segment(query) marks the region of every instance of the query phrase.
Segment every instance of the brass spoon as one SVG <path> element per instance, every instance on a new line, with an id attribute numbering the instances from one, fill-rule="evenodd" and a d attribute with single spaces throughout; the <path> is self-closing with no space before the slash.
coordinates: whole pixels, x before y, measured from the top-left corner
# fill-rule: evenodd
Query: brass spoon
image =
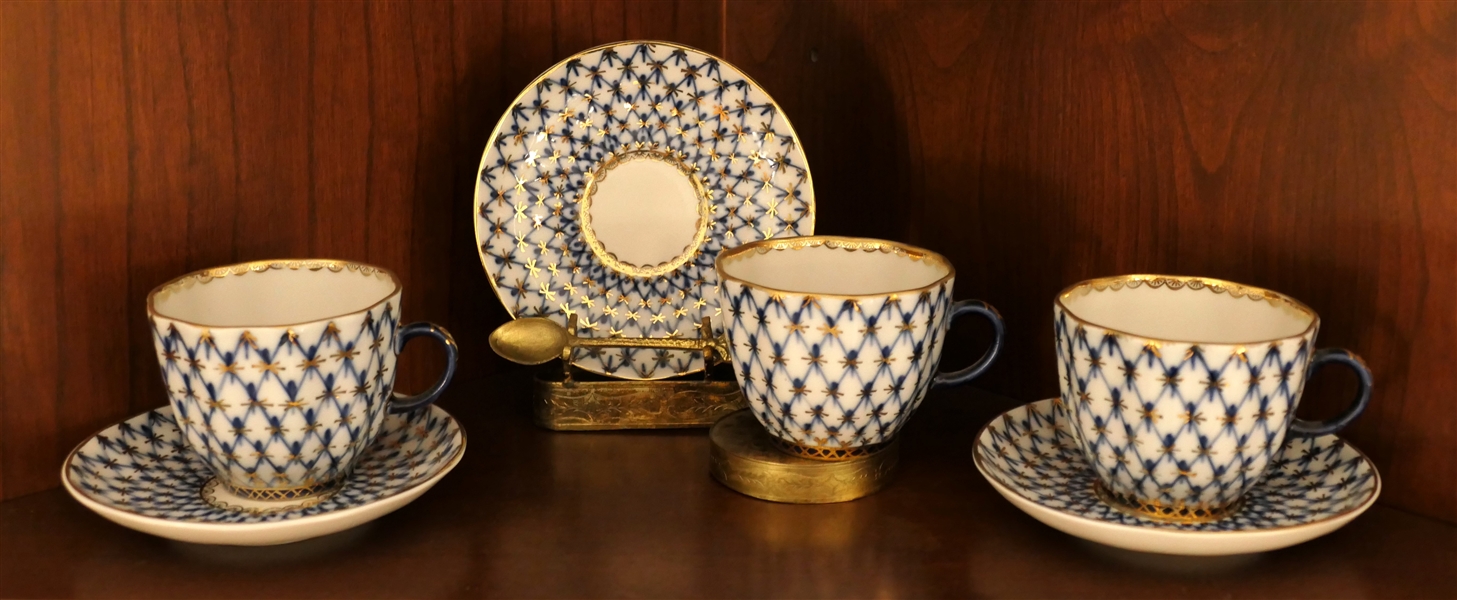
<path id="1" fill-rule="evenodd" d="M 569 329 L 547 318 L 537 317 L 518 318 L 497 328 L 489 337 L 489 345 L 500 356 L 518 364 L 535 365 L 544 363 L 556 358 L 569 361 L 575 348 L 618 347 L 671 349 L 703 352 L 710 365 L 727 359 L 727 342 L 722 338 L 712 336 L 709 319 L 704 317 L 701 330 L 710 332 L 706 338 L 691 339 L 673 338 L 604 338 L 582 337 L 570 333 L 576 329 L 577 316 L 569 317 Z"/>

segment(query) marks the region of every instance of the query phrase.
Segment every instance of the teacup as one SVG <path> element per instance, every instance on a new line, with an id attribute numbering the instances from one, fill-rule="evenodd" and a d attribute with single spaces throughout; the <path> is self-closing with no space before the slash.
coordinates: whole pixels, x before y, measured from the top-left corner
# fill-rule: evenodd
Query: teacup
<path id="1" fill-rule="evenodd" d="M 432 403 L 452 378 L 456 361 L 456 344 L 446 330 L 427 323 L 400 325 L 402 285 L 392 273 L 377 267 L 334 259 L 254 262 L 210 269 L 182 276 L 153 290 L 147 302 L 156 352 L 177 423 L 190 447 L 208 463 L 220 483 L 241 499 L 268 501 L 323 497 L 343 484 L 355 462 L 374 440 L 387 412 L 411 411 Z M 424 335 L 446 347 L 446 371 L 428 391 L 410 398 L 393 394 L 397 355 L 409 340 Z"/>
<path id="2" fill-rule="evenodd" d="M 1111 505 L 1145 517 L 1178 522 L 1201 522 L 1224 518 L 1238 509 L 1240 499 L 1261 477 L 1288 434 L 1311 436 L 1336 432 L 1352 422 L 1368 404 L 1372 375 L 1358 356 L 1341 349 L 1313 350 L 1319 323 L 1316 313 L 1300 302 L 1273 291 L 1209 278 L 1154 275 L 1131 275 L 1083 281 L 1064 290 L 1054 299 L 1055 332 L 1062 405 L 1072 424 L 1070 432 L 1097 473 L 1096 495 Z M 1322 423 L 1294 418 L 1306 379 L 1323 364 L 1341 363 L 1355 370 L 1360 382 L 1357 400 L 1339 416 Z"/>
<path id="3" fill-rule="evenodd" d="M 788 452 L 811 458 L 842 461 L 875 451 L 894 438 L 932 387 L 962 384 L 980 375 L 996 359 L 1003 335 L 1002 321 L 993 307 L 976 299 L 952 303 L 954 270 L 949 261 L 934 252 L 895 242 L 871 239 L 815 236 L 758 240 L 721 253 L 715 264 L 720 281 L 722 314 L 732 365 L 753 414 Z M 974 313 L 990 321 L 996 332 L 991 346 L 974 365 L 951 373 L 936 372 L 944 337 L 953 318 Z"/>

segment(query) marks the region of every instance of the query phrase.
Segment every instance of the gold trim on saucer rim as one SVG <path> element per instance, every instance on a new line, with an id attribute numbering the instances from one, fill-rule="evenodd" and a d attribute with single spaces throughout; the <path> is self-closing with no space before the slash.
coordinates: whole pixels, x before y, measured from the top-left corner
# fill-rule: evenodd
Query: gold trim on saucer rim
<path id="1" fill-rule="evenodd" d="M 1195 524 L 1221 521 L 1237 513 L 1245 505 L 1243 496 L 1224 506 L 1198 505 L 1179 503 L 1169 505 L 1155 501 L 1141 500 L 1112 491 L 1100 481 L 1095 481 L 1092 486 L 1094 494 L 1100 501 L 1121 512 L 1142 518 L 1163 522 L 1183 524 Z"/>
<path id="2" fill-rule="evenodd" d="M 780 451 L 793 456 L 824 462 L 842 462 L 865 458 L 876 454 L 888 448 L 893 442 L 884 442 L 877 444 L 858 446 L 807 446 L 788 441 L 777 437 L 771 436 L 775 445 Z"/>

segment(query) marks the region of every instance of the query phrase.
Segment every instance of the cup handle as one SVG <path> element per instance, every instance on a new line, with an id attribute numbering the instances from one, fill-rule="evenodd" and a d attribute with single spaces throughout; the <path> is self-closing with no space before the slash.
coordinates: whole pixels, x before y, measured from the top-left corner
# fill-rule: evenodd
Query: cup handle
<path id="1" fill-rule="evenodd" d="M 957 371 L 937 373 L 932 380 L 932 388 L 956 386 L 966 383 L 982 374 L 996 359 L 1000 351 L 1004 335 L 1004 325 L 999 313 L 994 307 L 980 300 L 963 300 L 953 304 L 948 319 L 953 322 L 962 315 L 973 314 L 981 316 L 990 322 L 994 329 L 994 338 L 991 345 L 981 358 L 972 365 Z"/>
<path id="2" fill-rule="evenodd" d="M 1305 436 L 1316 436 L 1334 433 L 1348 426 L 1364 411 L 1369 402 L 1372 383 L 1372 375 L 1362 359 L 1358 356 L 1344 349 L 1329 348 L 1317 351 L 1307 368 L 1307 382 L 1324 365 L 1328 363 L 1344 364 L 1352 369 L 1359 379 L 1357 396 L 1354 402 L 1341 414 L 1331 419 L 1323 421 L 1310 421 L 1297 418 L 1293 419 L 1289 430 L 1296 435 Z"/>
<path id="3" fill-rule="evenodd" d="M 418 322 L 404 326 L 399 333 L 399 348 L 401 352 L 409 341 L 417 337 L 427 336 L 436 340 L 442 344 L 446 352 L 446 367 L 443 374 L 432 387 L 420 394 L 409 396 L 397 393 L 393 394 L 389 411 L 393 413 L 409 412 L 426 406 L 435 401 L 451 380 L 456 368 L 458 352 L 457 345 L 450 333 L 442 327 L 426 322 Z"/>

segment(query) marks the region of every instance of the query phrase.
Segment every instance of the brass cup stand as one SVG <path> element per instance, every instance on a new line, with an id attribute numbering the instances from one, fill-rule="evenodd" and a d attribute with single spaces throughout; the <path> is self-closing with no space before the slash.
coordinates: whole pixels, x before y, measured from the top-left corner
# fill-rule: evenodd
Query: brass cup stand
<path id="1" fill-rule="evenodd" d="M 710 429 L 710 475 L 733 490 L 752 497 L 776 502 L 806 504 L 834 503 L 849 501 L 875 493 L 890 483 L 899 460 L 899 443 L 892 442 L 876 452 L 840 461 L 816 460 L 788 454 L 777 445 L 774 438 L 746 409 L 724 417 Z"/>

